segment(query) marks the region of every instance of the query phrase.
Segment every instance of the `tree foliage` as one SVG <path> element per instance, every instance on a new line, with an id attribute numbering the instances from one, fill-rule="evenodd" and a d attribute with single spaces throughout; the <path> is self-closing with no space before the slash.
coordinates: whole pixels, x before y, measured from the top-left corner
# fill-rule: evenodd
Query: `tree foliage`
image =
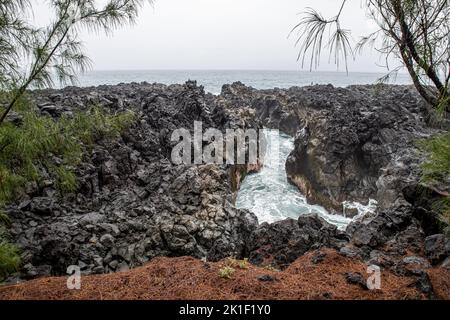
<path id="1" fill-rule="evenodd" d="M 74 82 L 78 72 L 85 71 L 90 65 L 90 61 L 83 51 L 82 43 L 79 39 L 79 32 L 83 30 L 95 32 L 103 31 L 109 33 L 121 26 L 135 23 L 140 9 L 146 0 L 109 0 L 104 6 L 99 7 L 95 0 L 52 0 L 48 2 L 55 13 L 54 21 L 47 26 L 42 28 L 33 27 L 29 21 L 29 16 L 33 8 L 31 1 L 25 0 L 5 0 L 0 5 L 0 78 L 0 89 L 11 91 L 11 97 L 0 117 L 0 126 L 4 121 L 7 114 L 12 110 L 19 99 L 30 86 L 38 88 L 53 86 L 56 80 L 63 84 Z"/>
<path id="2" fill-rule="evenodd" d="M 418 142 L 419 149 L 426 153 L 427 159 L 421 165 L 421 182 L 430 187 L 440 195 L 431 204 L 433 210 L 441 214 L 448 229 L 450 213 L 450 196 L 447 190 L 445 191 L 446 187 L 450 185 L 450 133 L 446 133 L 435 135 L 429 138 L 420 140 Z"/>
<path id="3" fill-rule="evenodd" d="M 310 69 L 318 66 L 323 47 L 328 47 L 330 56 L 334 56 L 337 65 L 344 59 L 346 69 L 348 56 L 353 57 L 355 52 L 361 51 L 364 47 L 369 46 L 384 56 L 389 73 L 382 80 L 386 80 L 401 69 L 406 68 L 416 88 L 422 97 L 441 111 L 449 111 L 450 99 L 449 89 L 450 75 L 450 8 L 448 0 L 364 0 L 363 3 L 367 13 L 367 17 L 376 23 L 378 29 L 371 34 L 363 35 L 357 43 L 353 43 L 350 31 L 341 27 L 341 18 L 348 0 L 343 0 L 337 15 L 330 19 L 326 19 L 319 13 L 313 9 L 306 9 L 299 23 L 290 32 L 297 32 L 297 43 L 300 47 L 298 59 L 302 61 L 302 66 L 308 58 Z M 391 57 L 400 64 L 392 68 L 388 63 Z"/>

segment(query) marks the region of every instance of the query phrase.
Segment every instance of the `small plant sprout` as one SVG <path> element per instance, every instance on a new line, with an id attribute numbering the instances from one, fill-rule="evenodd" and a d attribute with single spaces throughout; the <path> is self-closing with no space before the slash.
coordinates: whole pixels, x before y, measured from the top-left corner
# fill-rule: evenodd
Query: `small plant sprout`
<path id="1" fill-rule="evenodd" d="M 231 279 L 233 274 L 234 274 L 235 270 L 235 269 L 229 266 L 224 266 L 223 268 L 219 269 L 219 273 L 218 271 L 219 277 L 226 279 Z"/>
<path id="2" fill-rule="evenodd" d="M 247 270 L 249 267 L 248 258 L 244 258 L 243 260 L 239 260 L 234 258 L 228 258 L 227 263 L 227 265 L 231 267 L 235 267 L 240 269 Z"/>

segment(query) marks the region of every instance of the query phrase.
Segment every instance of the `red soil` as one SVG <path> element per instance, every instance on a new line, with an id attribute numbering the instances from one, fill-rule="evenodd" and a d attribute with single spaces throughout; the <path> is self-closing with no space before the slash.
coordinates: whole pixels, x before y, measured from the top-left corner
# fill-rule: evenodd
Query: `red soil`
<path id="1" fill-rule="evenodd" d="M 67 277 L 42 278 L 15 285 L 0 287 L 0 299 L 170 299 L 233 299 L 380 299 L 420 299 L 425 298 L 414 286 L 415 278 L 397 276 L 387 271 L 381 272 L 381 290 L 366 290 L 356 284 L 349 284 L 344 277 L 344 272 L 358 272 L 366 278 L 366 265 L 359 261 L 341 256 L 335 250 L 325 249 L 321 251 L 326 257 L 315 265 L 311 260 L 317 252 L 311 252 L 301 257 L 284 271 L 270 270 L 250 265 L 245 270 L 235 266 L 235 271 L 230 279 L 221 278 L 218 271 L 230 262 L 226 260 L 215 263 L 206 263 L 191 257 L 170 258 L 162 257 L 155 258 L 144 266 L 120 273 L 83 276 L 81 290 L 68 290 L 66 286 Z M 439 298 L 450 299 L 450 275 L 448 270 L 439 269 L 430 271 L 430 276 Z M 262 281 L 257 278 L 264 275 L 274 277 L 274 281 Z"/>

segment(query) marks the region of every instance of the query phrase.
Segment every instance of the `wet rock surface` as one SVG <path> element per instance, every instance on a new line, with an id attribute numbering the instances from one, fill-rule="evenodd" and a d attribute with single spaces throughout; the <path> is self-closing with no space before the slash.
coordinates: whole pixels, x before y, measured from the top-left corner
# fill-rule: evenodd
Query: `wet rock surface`
<path id="1" fill-rule="evenodd" d="M 90 152 L 86 154 L 76 173 L 79 180 L 79 188 L 76 193 L 60 195 L 54 188 L 54 182 L 50 181 L 45 187 L 35 187 L 8 211 L 13 222 L 9 231 L 12 237 L 22 250 L 24 267 L 22 276 L 27 278 L 51 274 L 57 275 L 65 274 L 68 265 L 79 265 L 84 273 L 100 273 L 123 270 L 142 264 L 156 256 L 177 256 L 188 255 L 216 260 L 229 256 L 242 256 L 245 250 L 246 239 L 257 226 L 257 219 L 252 213 L 236 209 L 233 205 L 228 168 L 224 165 L 174 165 L 169 158 L 173 144 L 170 140 L 172 131 L 179 128 L 192 130 L 194 121 L 202 121 L 204 126 L 221 129 L 234 125 L 224 118 L 224 112 L 220 108 L 210 109 L 205 92 L 192 81 L 182 85 L 171 86 L 143 84 L 132 84 L 91 88 L 69 88 L 34 92 L 33 97 L 41 113 L 55 117 L 86 109 L 93 105 L 100 105 L 110 112 L 120 112 L 128 109 L 136 112 L 137 120 L 119 139 L 98 141 Z"/>
<path id="2" fill-rule="evenodd" d="M 349 239 L 346 233 L 337 229 L 337 227 L 330 224 L 316 214 L 309 214 L 298 217 L 298 220 L 288 219 L 270 224 L 266 223 L 261 224 L 251 235 L 248 243 L 249 261 L 255 264 L 284 268 L 308 251 L 314 249 L 318 249 L 322 247 L 329 247 L 339 249 L 345 245 Z M 316 261 L 319 262 L 320 256 Z"/>
<path id="3" fill-rule="evenodd" d="M 449 237 L 441 230 L 430 204 L 417 194 L 420 163 L 423 157 L 414 146 L 415 139 L 440 132 L 428 126 L 428 110 L 412 88 L 403 86 L 354 86 L 343 89 L 326 86 L 265 90 L 256 90 L 239 83 L 224 86 L 220 96 L 207 95 L 194 81 L 183 85 L 133 84 L 37 91 L 31 94 L 41 113 L 57 118 L 97 104 L 114 113 L 132 109 L 136 115 L 136 122 L 117 139 L 97 141 L 76 171 L 80 186 L 76 193 L 60 195 L 56 190 L 54 181 L 48 180 L 38 186 L 31 184 L 21 199 L 8 209 L 12 222 L 9 232 L 23 252 L 22 278 L 65 274 L 68 265 L 79 265 L 84 273 L 101 273 L 125 270 L 142 264 L 156 256 L 190 256 L 218 260 L 228 256 L 248 257 L 251 263 L 283 269 L 310 250 L 332 247 L 344 256 L 417 278 L 417 285 L 425 292 L 432 290 L 427 283 L 427 271 L 431 266 L 448 271 Z M 368 197 L 378 200 L 379 206 L 374 214 L 356 218 L 344 232 L 315 215 L 304 215 L 299 218 L 259 225 L 253 212 L 235 209 L 233 202 L 240 181 L 248 172 L 250 168 L 227 165 L 175 165 L 169 160 L 174 143 L 169 140 L 174 129 L 185 128 L 192 132 L 194 121 L 202 121 L 204 128 L 276 128 L 295 137 L 295 149 L 290 155 L 286 167 L 290 179 L 307 197 L 310 202 L 318 203 L 339 214 L 344 200 L 367 201 Z M 352 283 L 363 285 L 359 275 L 342 275 Z M 313 263 L 320 264 L 323 259 L 318 255 Z"/>

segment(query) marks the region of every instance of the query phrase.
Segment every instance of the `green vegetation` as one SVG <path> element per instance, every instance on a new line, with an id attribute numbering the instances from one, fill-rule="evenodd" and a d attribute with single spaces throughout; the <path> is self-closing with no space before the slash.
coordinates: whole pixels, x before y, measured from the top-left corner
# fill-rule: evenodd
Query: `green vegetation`
<path id="1" fill-rule="evenodd" d="M 428 154 L 428 160 L 422 164 L 422 178 L 423 182 L 430 183 L 440 183 L 444 181 L 450 174 L 450 133 L 445 133 L 447 134 L 437 135 L 432 137 L 428 139 L 425 139 L 419 142 L 420 148 Z"/>
<path id="2" fill-rule="evenodd" d="M 3 239 L 4 238 L 0 238 L 0 280 L 6 278 L 6 276 L 13 273 L 18 271 L 20 264 L 20 258 L 17 247 Z"/>
<path id="3" fill-rule="evenodd" d="M 447 221 L 446 225 L 443 226 L 444 230 L 446 228 L 448 228 L 448 219 L 450 218 L 450 196 L 449 198 L 448 196 L 435 201 L 434 202 L 432 205 L 432 208 L 434 211 L 442 214 L 446 216 L 443 217 L 447 217 L 447 220 L 443 220 L 445 221 L 443 222 Z"/>
<path id="4" fill-rule="evenodd" d="M 421 165 L 422 173 L 422 177 L 421 179 L 423 183 L 432 186 L 447 185 L 450 178 L 450 133 L 444 133 L 446 134 L 436 135 L 430 138 L 419 141 L 419 148 L 428 154 L 428 160 Z M 438 212 L 446 215 L 450 215 L 450 197 L 444 195 L 443 197 L 435 201 L 432 209 Z"/>
<path id="5" fill-rule="evenodd" d="M 231 279 L 233 274 L 235 273 L 235 269 L 229 266 L 224 266 L 223 268 L 219 269 L 219 273 L 218 271 L 219 277 L 226 279 Z"/>
<path id="6" fill-rule="evenodd" d="M 0 226 L 0 281 L 5 278 L 8 274 L 13 273 L 17 271 L 20 265 L 20 258 L 19 253 L 16 247 L 12 244 L 8 242 L 5 233 L 4 227 Z"/>
<path id="7" fill-rule="evenodd" d="M 25 187 L 26 183 L 34 181 L 39 185 L 43 176 L 43 168 L 53 178 L 57 181 L 59 189 L 66 192 L 75 191 L 77 184 L 73 171 L 76 166 L 81 161 L 83 153 L 83 144 L 89 146 L 99 139 L 117 136 L 123 129 L 130 125 L 134 117 L 134 113 L 130 112 L 117 115 L 108 115 L 98 107 L 93 107 L 87 111 L 74 113 L 73 117 L 64 116 L 57 121 L 47 116 L 39 116 L 33 111 L 25 111 L 20 113 L 23 122 L 18 126 L 10 122 L 5 122 L 0 128 L 0 180 L 0 205 L 12 200 Z"/>
<path id="8" fill-rule="evenodd" d="M 109 0 L 101 7 L 96 0 L 88 0 L 78 1 L 68 0 L 50 1 L 46 3 L 50 12 L 54 12 L 54 17 L 47 27 L 35 27 L 32 20 L 33 8 L 36 4 L 28 0 L 5 0 L 0 3 L 0 89 L 9 92 L 10 96 L 0 117 L 0 126 L 13 109 L 17 109 L 17 105 L 23 95 L 30 86 L 38 88 L 50 87 L 57 81 L 62 84 L 75 83 L 77 72 L 83 72 L 90 67 L 90 60 L 83 52 L 82 42 L 78 39 L 80 30 L 95 32 L 103 31 L 109 33 L 125 25 L 134 24 L 145 0 Z M 25 66 L 21 65 L 22 61 L 30 62 Z"/>
<path id="9" fill-rule="evenodd" d="M 231 279 L 236 270 L 236 268 L 243 270 L 247 270 L 249 267 L 249 263 L 247 258 L 240 260 L 230 257 L 225 260 L 225 264 L 221 269 L 220 268 L 218 273 L 219 277 L 226 279 Z"/>
<path id="10" fill-rule="evenodd" d="M 240 260 L 233 258 L 228 258 L 226 263 L 228 267 L 243 269 L 243 270 L 247 270 L 249 267 L 248 259 L 246 258 L 242 259 L 244 260 Z"/>
<path id="11" fill-rule="evenodd" d="M 367 18 L 375 24 L 376 30 L 369 34 L 361 35 L 360 39 L 354 46 L 350 30 L 344 28 L 342 24 L 342 18 L 345 14 L 345 8 L 350 2 L 346 0 L 341 0 L 336 7 L 337 14 L 327 19 L 314 9 L 309 8 L 303 13 L 298 24 L 290 31 L 298 33 L 296 43 L 299 47 L 298 59 L 303 65 L 308 64 L 310 69 L 319 65 L 323 49 L 328 49 L 330 56 L 338 67 L 343 61 L 347 70 L 348 58 L 354 58 L 356 52 L 362 53 L 365 46 L 375 50 L 385 59 L 385 67 L 390 72 L 379 80 L 382 82 L 388 81 L 391 76 L 396 76 L 399 70 L 407 70 L 415 87 L 424 100 L 435 107 L 437 111 L 444 114 L 450 111 L 450 66 L 448 62 L 450 22 L 450 12 L 447 0 L 365 0 L 360 3 L 366 12 Z"/>
<path id="12" fill-rule="evenodd" d="M 84 152 L 100 139 L 117 137 L 121 131 L 130 126 L 134 118 L 134 113 L 128 112 L 115 115 L 109 115 L 99 107 L 93 107 L 85 111 L 79 111 L 70 116 L 63 116 L 57 120 L 47 116 L 40 116 L 26 106 L 31 104 L 23 100 L 18 114 L 21 119 L 19 125 L 6 121 L 0 127 L 0 210 L 8 203 L 16 199 L 24 190 L 28 183 L 35 183 L 39 186 L 49 177 L 56 182 L 56 188 L 62 192 L 74 192 L 77 188 L 77 181 L 74 171 L 82 159 Z M 19 263 L 18 252 L 16 248 L 5 240 L 4 231 L 0 235 L 0 279 L 9 272 L 16 270 Z M 0 222 L 4 225 L 8 223 L 8 216 L 0 211 Z"/>

